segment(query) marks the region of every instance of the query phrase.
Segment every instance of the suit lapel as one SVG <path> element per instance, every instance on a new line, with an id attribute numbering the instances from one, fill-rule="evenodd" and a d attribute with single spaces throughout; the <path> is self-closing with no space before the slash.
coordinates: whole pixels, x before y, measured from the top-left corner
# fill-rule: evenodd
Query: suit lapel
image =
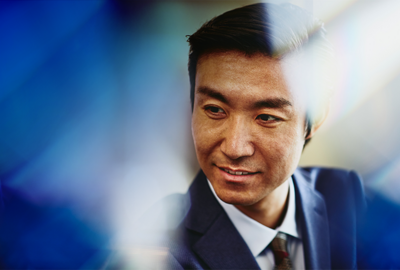
<path id="1" fill-rule="evenodd" d="M 305 265 L 307 269 L 330 269 L 331 265 L 330 260 L 330 253 L 329 232 L 328 221 L 325 203 L 322 197 L 316 191 L 311 188 L 312 183 L 310 175 L 303 175 L 298 168 L 293 175 L 294 182 L 296 189 L 296 217 L 301 226 L 305 260 Z"/>
<path id="2" fill-rule="evenodd" d="M 192 247 L 197 254 L 210 268 L 217 269 L 260 269 L 246 244 L 224 211 L 217 201 L 209 188 L 204 173 L 200 171 L 190 188 L 189 192 L 191 197 L 191 208 L 186 218 L 185 224 L 186 228 L 203 235 Z M 311 177 L 303 174 L 298 168 L 293 175 L 294 182 L 296 189 L 296 217 L 301 226 L 305 260 L 305 265 L 307 269 L 331 269 L 330 255 L 329 230 L 325 202 L 319 193 L 312 189 Z"/>
<path id="3" fill-rule="evenodd" d="M 200 171 L 189 190 L 191 198 L 191 208 L 187 216 L 185 224 L 187 229 L 203 234 L 203 235 L 192 247 L 199 257 L 212 269 L 259 269 L 254 257 L 246 244 L 226 214 L 213 195 L 209 187 L 204 173 Z"/>

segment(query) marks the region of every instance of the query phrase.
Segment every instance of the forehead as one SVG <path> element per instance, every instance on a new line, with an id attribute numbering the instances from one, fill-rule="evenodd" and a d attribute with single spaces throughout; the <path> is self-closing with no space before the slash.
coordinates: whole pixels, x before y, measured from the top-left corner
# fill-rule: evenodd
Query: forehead
<path id="1" fill-rule="evenodd" d="M 197 64 L 195 91 L 198 91 L 199 87 L 205 87 L 224 92 L 224 94 L 245 97 L 249 96 L 270 97 L 282 97 L 286 99 L 292 99 L 292 96 L 287 86 L 282 66 L 282 60 L 275 59 L 261 54 L 256 54 L 248 56 L 241 52 L 235 51 L 229 51 L 227 52 L 214 52 L 205 54 L 200 57 Z"/>

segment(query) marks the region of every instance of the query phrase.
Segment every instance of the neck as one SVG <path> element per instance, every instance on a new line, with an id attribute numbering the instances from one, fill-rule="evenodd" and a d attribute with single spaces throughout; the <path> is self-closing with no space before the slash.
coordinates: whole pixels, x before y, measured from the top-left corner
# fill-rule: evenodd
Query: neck
<path id="1" fill-rule="evenodd" d="M 274 229 L 279 226 L 282 222 L 285 216 L 288 202 L 289 189 L 289 185 L 288 181 L 286 181 L 268 195 L 258 202 L 252 205 L 245 206 L 241 205 L 235 205 L 236 208 L 249 217 L 266 226 L 270 228 Z"/>

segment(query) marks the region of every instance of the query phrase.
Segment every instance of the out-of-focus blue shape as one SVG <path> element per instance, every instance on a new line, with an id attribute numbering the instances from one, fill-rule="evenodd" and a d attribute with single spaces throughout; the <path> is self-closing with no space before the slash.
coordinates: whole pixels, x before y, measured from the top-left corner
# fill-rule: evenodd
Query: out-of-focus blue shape
<path id="1" fill-rule="evenodd" d="M 0 99 L 23 84 L 51 55 L 55 53 L 60 45 L 64 42 L 95 12 L 96 12 L 104 1 L 100 0 L 74 1 L 36 1 L 1 1 L 9 3 L 7 5 L 3 3 L 0 13 L 0 34 L 1 44 L 0 57 L 1 61 L 0 70 Z"/>
<path id="2" fill-rule="evenodd" d="M 110 103 L 113 107 L 112 87 L 105 87 L 113 83 L 110 77 L 110 41 L 110 15 L 103 1 L 2 1 L 0 7 L 0 177 L 4 192 L 4 210 L 1 215 L 0 226 L 0 267 L 10 269 L 62 269 L 99 268 L 107 255 L 108 234 L 105 229 L 104 207 L 101 203 L 104 189 L 100 180 L 95 183 L 96 176 L 72 169 L 71 161 L 79 162 L 83 167 L 94 169 L 89 159 L 84 165 L 80 160 L 84 154 L 84 150 L 74 156 L 68 150 L 81 148 L 82 130 L 88 130 L 100 122 L 92 119 L 102 120 L 110 114 Z M 91 124 L 82 128 L 82 122 Z"/>
<path id="3" fill-rule="evenodd" d="M 190 110 L 186 68 L 187 46 L 184 35 L 192 31 L 175 32 L 181 21 L 177 18 L 171 26 L 165 26 L 170 17 L 185 13 L 180 10 L 180 4 L 164 4 L 169 10 L 165 13 L 162 5 L 150 6 L 149 2 L 117 0 L 113 1 L 40 1 L 1 1 L 0 4 L 0 149 L 0 181 L 6 192 L 5 208 L 0 225 L 0 260 L 2 268 L 49 268 L 54 269 L 99 268 L 107 256 L 112 235 L 110 227 L 114 225 L 119 230 L 122 225 L 130 231 L 130 218 L 145 210 L 151 200 L 156 200 L 174 187 L 170 180 L 182 178 L 180 157 L 188 151 Z M 126 200 L 118 201 L 123 195 Z M 187 115 L 181 112 L 187 108 Z"/>
<path id="4" fill-rule="evenodd" d="M 84 98 L 86 94 L 77 82 L 83 79 L 73 74 L 79 63 L 75 60 L 83 55 L 79 48 L 79 43 L 86 41 L 75 38 L 71 40 L 71 36 L 101 7 L 102 1 L 10 1 L 13 2 L 1 9 L 0 16 L 0 36 L 2 41 L 0 45 L 0 116 L 0 130 L 1 134 L 0 141 L 0 173 L 19 165 L 30 161 L 31 157 L 40 153 L 47 144 L 53 139 L 57 132 L 61 132 L 60 127 L 77 114 L 84 105 Z"/>
<path id="5" fill-rule="evenodd" d="M 6 189 L 4 199 L 7 206 L 1 215 L 0 224 L 0 269 L 79 269 L 85 266 L 85 269 L 98 269 L 104 264 L 109 252 L 102 248 L 107 240 L 106 234 L 90 226 L 76 216 L 70 209 L 45 205 L 35 205 L 25 199 L 18 191 Z"/>
<path id="6" fill-rule="evenodd" d="M 359 241 L 358 245 L 359 251 L 359 269 L 400 269 L 400 258 L 399 254 L 400 246 L 400 205 L 389 200 L 385 197 L 374 191 L 369 191 L 368 202 L 368 211 L 365 216 L 359 227 Z"/>

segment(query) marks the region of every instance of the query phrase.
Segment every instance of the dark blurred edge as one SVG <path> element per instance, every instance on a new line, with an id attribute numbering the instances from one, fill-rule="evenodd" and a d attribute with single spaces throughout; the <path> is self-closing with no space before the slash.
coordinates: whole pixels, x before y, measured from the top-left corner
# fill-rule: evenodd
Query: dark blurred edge
<path id="1" fill-rule="evenodd" d="M 358 269 L 400 269 L 400 205 L 390 200 L 381 194 L 371 189 L 366 190 L 368 210 L 359 227 L 359 237 L 358 250 L 359 262 Z"/>
<path id="2" fill-rule="evenodd" d="M 2 210 L 0 221 L 0 267 L 3 269 L 76 269 L 83 268 L 96 269 L 100 268 L 109 255 L 109 251 L 105 248 L 108 242 L 108 236 L 103 232 L 77 218 L 73 212 L 66 207 L 44 205 L 40 205 L 33 203 L 25 198 L 22 194 L 15 190 L 3 187 L 3 198 L 4 206 Z"/>

